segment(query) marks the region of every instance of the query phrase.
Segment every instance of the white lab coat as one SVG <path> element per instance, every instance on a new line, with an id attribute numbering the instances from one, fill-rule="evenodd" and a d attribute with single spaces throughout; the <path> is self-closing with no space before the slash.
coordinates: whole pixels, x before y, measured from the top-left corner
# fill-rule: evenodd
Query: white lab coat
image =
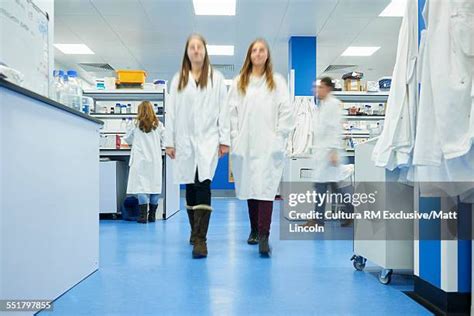
<path id="1" fill-rule="evenodd" d="M 306 156 L 310 150 L 313 143 L 313 113 L 315 110 L 314 97 L 295 97 L 295 101 L 293 102 L 295 121 L 295 130 L 291 133 L 288 142 L 288 151 L 291 157 Z"/>
<path id="2" fill-rule="evenodd" d="M 160 122 L 157 128 L 148 133 L 143 132 L 137 127 L 131 128 L 123 138 L 131 147 L 131 154 L 129 164 L 129 176 L 127 190 L 127 194 L 160 194 L 162 189 L 162 139 L 164 128 L 162 123 Z"/>
<path id="3" fill-rule="evenodd" d="M 472 131 L 470 115 L 472 111 L 472 81 L 474 69 L 474 0 L 427 0 L 425 7 L 424 14 L 426 26 L 423 37 L 421 56 L 422 60 L 420 101 L 417 122 L 416 140 L 413 159 L 415 165 L 425 165 L 440 166 L 444 159 L 454 159 L 467 154 L 471 149 L 474 139 Z"/>
<path id="4" fill-rule="evenodd" d="M 166 120 L 165 147 L 174 147 L 176 151 L 176 158 L 172 161 L 173 165 L 174 183 L 179 184 L 185 184 L 194 183 L 196 168 L 199 175 L 199 181 L 212 180 L 217 166 L 219 145 L 230 145 L 230 135 L 228 111 L 226 104 L 227 91 L 223 75 L 219 72 L 213 69 L 213 78 L 209 77 L 207 88 L 202 89 L 197 86 L 190 71 L 188 84 L 182 91 L 178 92 L 179 74 L 175 75 L 171 83 L 169 101 L 166 105 Z"/>
<path id="5" fill-rule="evenodd" d="M 347 172 L 344 166 L 341 162 L 342 136 L 343 132 L 341 120 L 342 120 L 342 113 L 341 102 L 332 95 L 328 95 L 325 100 L 320 100 L 318 105 L 313 115 L 313 146 L 312 153 L 314 170 L 313 168 L 312 180 L 318 183 L 339 182 L 347 178 Z M 330 155 L 335 150 L 339 156 L 339 164 L 333 165 L 330 161 Z"/>
<path id="6" fill-rule="evenodd" d="M 416 73 L 416 69 L 418 52 L 418 17 L 417 0 L 408 0 L 406 9 L 399 33 L 397 55 L 396 61 L 392 77 L 392 82 L 386 109 L 386 118 L 384 124 L 384 128 L 374 148 L 372 159 L 376 166 L 386 168 L 393 171 L 396 168 L 410 165 L 415 138 L 416 106 L 417 108 L 418 85 Z"/>
<path id="7" fill-rule="evenodd" d="M 424 16 L 426 28 L 423 32 L 420 49 L 421 63 L 421 87 L 413 162 L 415 166 L 412 176 L 417 182 L 450 182 L 449 195 L 454 196 L 466 194 L 474 189 L 474 150 L 473 103 L 474 43 L 474 0 L 427 0 L 424 11 Z"/>
<path id="8" fill-rule="evenodd" d="M 238 77 L 234 80 L 230 90 L 228 102 L 231 119 L 231 154 L 232 170 L 235 181 L 236 196 L 240 199 L 274 200 L 283 174 L 286 142 L 289 134 L 294 129 L 294 120 L 293 111 L 290 105 L 288 89 L 285 79 L 280 74 L 274 74 L 275 88 L 272 92 L 267 87 L 265 77 L 259 77 L 251 76 L 244 96 L 237 89 Z"/>

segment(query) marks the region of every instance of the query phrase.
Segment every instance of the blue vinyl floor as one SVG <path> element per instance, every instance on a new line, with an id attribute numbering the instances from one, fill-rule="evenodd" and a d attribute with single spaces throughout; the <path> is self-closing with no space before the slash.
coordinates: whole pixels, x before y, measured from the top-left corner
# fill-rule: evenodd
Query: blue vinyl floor
<path id="1" fill-rule="evenodd" d="M 258 254 L 258 246 L 246 245 L 249 227 L 246 203 L 233 199 L 213 199 L 213 212 L 208 236 L 209 258 L 197 260 L 191 258 L 192 246 L 188 244 L 189 228 L 186 212 L 182 211 L 167 220 L 145 225 L 117 220 L 100 221 L 100 269 L 54 302 L 54 315 L 265 315 L 432 315 L 427 310 L 413 301 L 402 292 L 413 288 L 413 280 L 408 276 L 394 275 L 390 286 L 382 285 L 377 278 L 378 267 L 369 264 L 363 272 L 355 271 L 349 259 L 352 255 L 352 241 L 279 241 L 278 225 L 279 217 L 278 206 L 274 212 L 271 240 L 273 251 L 271 258 L 261 258 Z"/>

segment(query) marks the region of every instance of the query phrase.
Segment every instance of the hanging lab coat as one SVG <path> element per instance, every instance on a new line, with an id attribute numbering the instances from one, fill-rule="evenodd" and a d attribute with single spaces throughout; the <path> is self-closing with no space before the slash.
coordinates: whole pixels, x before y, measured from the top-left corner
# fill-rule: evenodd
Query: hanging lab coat
<path id="1" fill-rule="evenodd" d="M 314 97 L 295 97 L 295 101 L 293 103 L 295 119 L 295 129 L 290 135 L 288 143 L 288 150 L 291 157 L 304 156 L 308 154 L 313 143 L 313 113 L 315 109 Z"/>
<path id="2" fill-rule="evenodd" d="M 423 32 L 420 48 L 421 78 L 420 100 L 419 104 L 413 162 L 415 166 L 411 175 L 413 179 L 419 182 L 438 182 L 451 183 L 447 193 L 452 196 L 467 195 L 474 189 L 474 146 L 472 146 L 474 138 L 472 117 L 473 111 L 473 91 L 474 53 L 473 49 L 474 41 L 474 2 L 470 0 L 428 0 L 425 5 L 424 16 L 426 28 Z"/>
<path id="3" fill-rule="evenodd" d="M 171 83 L 169 101 L 166 105 L 166 117 L 165 146 L 176 148 L 176 158 L 172 160 L 174 180 L 175 184 L 185 184 L 194 183 L 196 171 L 198 169 L 199 181 L 212 180 L 217 166 L 219 145 L 230 145 L 230 135 L 228 110 L 226 104 L 227 91 L 223 75 L 219 72 L 213 69 L 213 78 L 209 77 L 207 87 L 203 89 L 197 86 L 190 71 L 188 85 L 182 90 L 178 92 L 179 74 L 175 75 Z"/>
<path id="4" fill-rule="evenodd" d="M 420 52 L 422 61 L 420 98 L 415 147 L 414 152 L 414 164 L 440 166 L 443 159 L 454 159 L 467 154 L 471 150 L 474 140 L 470 117 L 472 110 L 472 84 L 474 68 L 474 0 L 427 0 L 425 7 L 424 14 L 426 29 L 422 38 L 422 51 Z"/>
<path id="5" fill-rule="evenodd" d="M 131 147 L 131 154 L 129 164 L 129 176 L 127 190 L 127 194 L 160 194 L 162 189 L 162 139 L 164 128 L 161 121 L 156 129 L 146 133 L 135 127 L 128 131 L 124 139 Z"/>
<path id="6" fill-rule="evenodd" d="M 313 114 L 313 147 L 312 151 L 313 163 L 313 167 L 312 180 L 318 183 L 339 182 L 347 178 L 347 172 L 344 166 L 341 162 L 342 137 L 343 131 L 341 122 L 342 116 L 341 102 L 332 95 L 328 95 L 325 100 L 320 100 Z M 339 164 L 333 165 L 330 161 L 330 156 L 332 152 L 336 152 L 339 156 Z"/>
<path id="7" fill-rule="evenodd" d="M 415 140 L 415 129 L 418 86 L 416 70 L 418 51 L 418 12 L 416 0 L 408 0 L 406 9 L 399 33 L 397 55 L 396 61 L 392 77 L 392 82 L 386 108 L 386 117 L 384 123 L 384 128 L 374 148 L 372 159 L 376 166 L 386 168 L 393 171 L 396 168 L 410 165 L 411 161 L 412 152 Z"/>
<path id="8" fill-rule="evenodd" d="M 238 76 L 234 81 L 230 89 L 228 103 L 231 119 L 231 156 L 232 170 L 235 181 L 236 196 L 240 199 L 274 200 L 282 177 L 285 159 L 285 148 L 288 136 L 294 127 L 293 111 L 290 105 L 288 89 L 285 79 L 280 74 L 274 74 L 274 79 L 276 86 L 273 91 L 268 90 L 264 76 L 260 77 L 251 76 L 244 96 L 237 89 Z"/>

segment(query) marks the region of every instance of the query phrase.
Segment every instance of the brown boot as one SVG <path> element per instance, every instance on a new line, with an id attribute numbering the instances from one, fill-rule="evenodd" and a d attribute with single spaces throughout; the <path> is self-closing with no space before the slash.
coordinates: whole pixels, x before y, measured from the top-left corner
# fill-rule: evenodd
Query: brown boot
<path id="1" fill-rule="evenodd" d="M 139 218 L 137 220 L 138 223 L 147 223 L 147 217 L 148 205 L 146 204 L 142 204 L 144 205 L 139 205 Z"/>
<path id="2" fill-rule="evenodd" d="M 199 206 L 194 208 L 194 222 L 195 236 L 196 236 L 193 249 L 192 254 L 195 259 L 207 257 L 208 253 L 207 246 L 207 233 L 209 225 L 211 210 L 210 206 Z"/>
<path id="3" fill-rule="evenodd" d="M 192 246 L 194 244 L 195 240 L 194 220 L 194 212 L 192 208 L 192 206 L 186 206 L 187 210 L 188 217 L 191 230 L 189 242 Z"/>
<path id="4" fill-rule="evenodd" d="M 247 240 L 247 243 L 251 245 L 255 245 L 258 244 L 259 240 L 258 235 L 258 231 L 252 229 Z"/>
<path id="5" fill-rule="evenodd" d="M 351 219 L 345 219 L 341 221 L 340 226 L 343 227 L 348 227 L 352 226 L 353 222 L 353 220 Z"/>
<path id="6" fill-rule="evenodd" d="M 298 226 L 307 227 L 312 227 L 317 225 L 320 226 L 324 226 L 324 221 L 320 220 L 310 219 L 312 220 L 309 220 L 305 223 L 301 225 Z"/>
<path id="7" fill-rule="evenodd" d="M 156 211 L 158 207 L 158 205 L 150 204 L 149 207 L 148 218 L 148 222 L 155 222 L 156 220 Z"/>
<path id="8" fill-rule="evenodd" d="M 269 235 L 265 234 L 261 235 L 260 235 L 258 240 L 259 248 L 259 253 L 263 256 L 269 256 L 271 251 L 271 249 L 269 243 Z"/>

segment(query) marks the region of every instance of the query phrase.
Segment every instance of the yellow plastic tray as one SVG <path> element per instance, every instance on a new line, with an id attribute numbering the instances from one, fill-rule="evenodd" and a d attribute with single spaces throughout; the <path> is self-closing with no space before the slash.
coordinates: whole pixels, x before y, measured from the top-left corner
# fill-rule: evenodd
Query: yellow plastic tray
<path id="1" fill-rule="evenodd" d="M 117 77 L 117 84 L 126 83 L 132 83 L 141 84 L 145 83 L 146 76 L 146 72 L 142 70 L 118 70 L 116 71 Z"/>

